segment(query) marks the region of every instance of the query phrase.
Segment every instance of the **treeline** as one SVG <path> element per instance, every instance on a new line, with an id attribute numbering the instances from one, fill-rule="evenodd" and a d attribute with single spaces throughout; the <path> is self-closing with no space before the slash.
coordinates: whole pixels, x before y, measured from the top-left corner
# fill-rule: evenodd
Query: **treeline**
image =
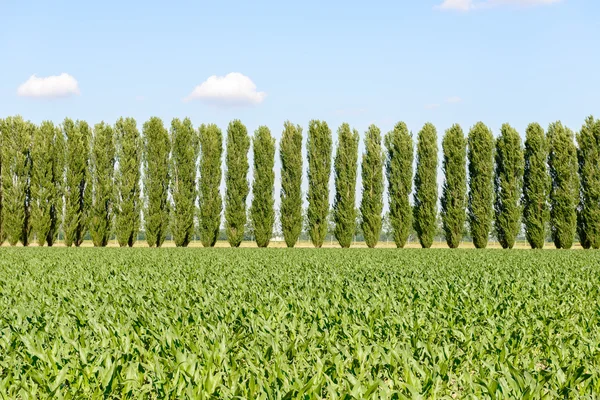
<path id="1" fill-rule="evenodd" d="M 443 186 L 438 194 L 438 135 L 434 124 L 425 124 L 415 138 L 402 121 L 384 136 L 374 124 L 364 134 L 364 153 L 359 157 L 359 133 L 344 122 L 338 129 L 335 156 L 331 130 L 325 121 L 310 121 L 306 143 L 308 186 L 306 212 L 303 208 L 302 178 L 304 169 L 302 127 L 286 121 L 278 148 L 281 164 L 280 225 L 287 247 L 293 247 L 305 228 L 314 246 L 321 247 L 333 220 L 335 237 L 342 247 L 349 247 L 359 226 L 368 247 L 375 247 L 380 239 L 386 179 L 389 210 L 386 219 L 397 247 L 404 247 L 413 229 L 422 247 L 431 247 L 438 228 L 439 216 L 448 247 L 457 248 L 467 229 L 476 248 L 485 248 L 492 234 L 504 248 L 512 248 L 522 228 L 531 248 L 542 248 L 549 232 L 556 248 L 570 248 L 577 238 L 584 248 L 600 248 L 600 121 L 589 116 L 577 135 L 559 122 L 551 123 L 546 133 L 539 124 L 528 125 L 523 143 L 516 129 L 504 123 L 497 138 L 481 121 L 473 126 L 466 136 L 458 124 L 445 131 L 442 143 Z M 133 118 L 120 118 L 113 126 L 102 122 L 93 126 L 66 118 L 59 127 L 47 121 L 38 126 L 18 116 L 0 120 L 0 242 L 27 245 L 33 241 L 52 246 L 63 231 L 66 246 L 79 246 L 88 234 L 95 246 L 106 246 L 113 235 L 121 246 L 133 246 L 142 228 L 149 246 L 160 247 L 169 233 L 177 246 L 187 246 L 197 233 L 204 247 L 214 246 L 219 236 L 224 213 L 226 235 L 231 247 L 239 247 L 250 221 L 258 247 L 268 247 L 276 223 L 274 173 L 276 142 L 267 126 L 260 126 L 251 137 L 240 120 L 233 120 L 227 127 L 224 150 L 222 129 L 213 124 L 193 128 L 190 119 L 173 119 L 168 130 L 156 116 L 144 123 L 140 132 Z M 356 189 L 359 162 L 362 180 L 362 201 L 356 205 Z M 221 198 L 222 160 L 225 151 L 225 198 Z M 248 182 L 250 146 L 253 150 L 253 182 Z M 329 181 L 333 170 L 335 187 L 331 211 Z M 246 209 L 250 189 L 253 194 L 250 208 Z"/>

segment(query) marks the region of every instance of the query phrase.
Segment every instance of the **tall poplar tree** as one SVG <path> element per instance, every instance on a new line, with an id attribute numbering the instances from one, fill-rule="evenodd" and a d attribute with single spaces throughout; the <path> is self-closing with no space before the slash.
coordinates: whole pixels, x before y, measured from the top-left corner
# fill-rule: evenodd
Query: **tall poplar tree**
<path id="1" fill-rule="evenodd" d="M 381 134 L 379 128 L 374 125 L 370 125 L 366 133 L 365 140 L 365 152 L 362 157 L 361 172 L 363 190 L 360 208 L 361 216 L 361 226 L 367 246 L 372 249 L 377 245 L 381 232 L 382 225 L 383 193 L 384 186 L 383 179 L 383 165 L 384 159 Z"/>
<path id="2" fill-rule="evenodd" d="M 293 125 L 290 121 L 285 121 L 284 128 L 280 144 L 280 155 L 281 167 L 280 218 L 282 231 L 287 247 L 294 247 L 302 231 L 303 224 L 302 205 L 302 192 L 301 188 L 303 168 L 302 149 L 302 128 L 298 125 Z"/>
<path id="3" fill-rule="evenodd" d="M 332 138 L 331 131 L 325 121 L 311 120 L 309 124 L 307 146 L 308 172 L 308 192 L 307 197 L 308 203 L 307 218 L 308 232 L 314 247 L 321 248 L 327 234 L 328 224 L 329 202 L 329 183 L 331 171 L 332 145 Z"/>
<path id="4" fill-rule="evenodd" d="M 246 204 L 249 188 L 247 176 L 249 168 L 248 155 L 250 144 L 250 139 L 248 135 L 246 127 L 242 124 L 240 120 L 234 120 L 229 123 L 227 131 L 226 178 L 225 216 L 227 237 L 231 247 L 239 247 L 244 236 L 244 232 L 247 219 L 246 208 Z"/>
<path id="5" fill-rule="evenodd" d="M 113 128 L 109 125 L 102 122 L 95 125 L 93 133 L 92 146 L 90 164 L 92 188 L 90 218 L 90 232 L 94 246 L 99 247 L 107 246 L 112 230 L 113 215 L 114 193 L 115 141 Z"/>
<path id="6" fill-rule="evenodd" d="M 60 225 L 62 221 L 65 150 L 64 136 L 60 128 L 49 121 L 44 121 L 34 132 L 32 148 L 31 203 L 32 228 L 39 246 L 43 246 L 46 242 L 50 247 L 55 243 Z"/>
<path id="7" fill-rule="evenodd" d="M 115 202 L 115 224 L 117 241 L 121 247 L 127 246 L 132 247 L 137 239 L 141 221 L 141 190 L 140 186 L 142 153 L 142 140 L 134 118 L 120 118 L 115 125 L 117 170 L 115 176 L 116 197 Z"/>
<path id="8" fill-rule="evenodd" d="M 171 129 L 172 156 L 171 169 L 171 192 L 173 200 L 172 229 L 173 238 L 177 247 L 187 247 L 194 234 L 194 218 L 196 207 L 196 164 L 198 153 L 198 136 L 189 118 L 186 118 L 182 121 L 176 118 L 172 120 Z"/>
<path id="9" fill-rule="evenodd" d="M 441 215 L 444 233 L 447 244 L 450 248 L 457 248 L 461 242 L 466 218 L 466 202 L 467 186 L 466 167 L 467 141 L 460 125 L 456 124 L 446 131 L 442 144 L 443 152 L 443 170 L 445 178 L 442 191 L 441 204 Z"/>
<path id="10" fill-rule="evenodd" d="M 220 188 L 222 177 L 221 162 L 223 149 L 222 136 L 221 130 L 214 124 L 202 125 L 199 130 L 200 150 L 199 206 L 199 228 L 201 241 L 204 247 L 211 247 L 215 245 L 219 234 L 221 221 L 222 203 Z"/>
<path id="11" fill-rule="evenodd" d="M 577 217 L 576 210 L 579 198 L 579 188 L 577 154 L 572 131 L 564 126 L 559 122 L 551 123 L 548 129 L 548 134 L 549 153 L 548 162 L 552 184 L 550 192 L 550 220 L 552 237 L 556 248 L 570 249 L 572 246 L 576 229 Z"/>
<path id="12" fill-rule="evenodd" d="M 31 225 L 31 146 L 34 133 L 36 129 L 35 125 L 19 116 L 6 118 L 3 123 L 2 164 L 3 202 L 3 222 L 8 241 L 13 246 L 20 242 L 26 247 L 30 242 L 32 230 Z"/>
<path id="13" fill-rule="evenodd" d="M 471 128 L 468 137 L 468 162 L 469 182 L 468 205 L 468 213 L 470 229 L 475 248 L 485 248 L 487 246 L 492 225 L 494 193 L 493 181 L 494 175 L 494 139 L 491 131 L 483 122 L 479 122 Z"/>
<path id="14" fill-rule="evenodd" d="M 580 242 L 583 248 L 591 248 L 596 249 L 600 248 L 600 120 L 596 120 L 590 115 L 586 120 L 577 136 L 578 148 L 578 158 L 580 181 L 580 199 L 578 213 L 578 231 Z"/>
<path id="15" fill-rule="evenodd" d="M 438 161 L 437 154 L 438 150 L 437 145 L 437 132 L 435 126 L 430 123 L 426 123 L 418 135 L 416 155 L 417 159 L 417 163 L 414 181 L 415 190 L 414 199 L 414 227 L 422 247 L 427 248 L 431 247 L 437 228 L 437 165 Z"/>
<path id="16" fill-rule="evenodd" d="M 523 222 L 525 229 L 525 236 L 532 249 L 540 249 L 544 247 L 546 236 L 546 225 L 548 221 L 548 196 L 550 184 L 550 179 L 547 165 L 548 149 L 545 134 L 543 129 L 538 123 L 532 123 L 527 128 L 524 155 L 524 171 L 522 205 L 523 209 Z"/>
<path id="17" fill-rule="evenodd" d="M 519 133 L 506 122 L 501 128 L 501 132 L 496 141 L 494 186 L 496 195 L 495 200 L 495 228 L 498 240 L 504 249 L 509 249 L 513 247 L 520 228 L 521 214 L 520 201 L 522 190 L 524 167 L 523 150 Z"/>
<path id="18" fill-rule="evenodd" d="M 144 194 L 146 206 L 144 216 L 144 222 L 146 241 L 150 247 L 160 247 L 165 239 L 169 224 L 169 213 L 170 209 L 168 197 L 170 180 L 170 153 L 171 147 L 169 134 L 161 119 L 157 117 L 152 117 L 143 125 L 144 153 L 143 157 L 144 173 Z"/>
<path id="19" fill-rule="evenodd" d="M 92 133 L 88 124 L 84 121 L 74 122 L 67 118 L 63 124 L 64 135 L 66 139 L 66 169 L 65 192 L 65 215 L 64 220 L 65 242 L 67 246 L 80 246 L 84 239 L 88 226 L 89 210 L 91 202 L 91 185 L 89 171 L 90 146 Z"/>
<path id="20" fill-rule="evenodd" d="M 338 144 L 334 162 L 335 180 L 335 196 L 333 210 L 333 217 L 335 224 L 334 233 L 341 247 L 346 248 L 350 247 L 356 228 L 356 207 L 355 203 L 357 170 L 358 164 L 358 152 L 359 136 L 358 131 L 352 130 L 348 123 L 343 123 L 338 130 Z"/>
<path id="21" fill-rule="evenodd" d="M 412 223 L 412 209 L 409 198 L 412 189 L 413 169 L 413 143 L 412 136 L 404 122 L 400 122 L 395 125 L 394 129 L 387 134 L 385 138 L 386 154 L 386 173 L 388 184 L 388 195 L 390 212 L 390 223 L 392 228 L 394 241 L 398 248 L 403 248 L 410 234 Z"/>
<path id="22" fill-rule="evenodd" d="M 260 126 L 255 132 L 253 140 L 253 161 L 254 167 L 252 192 L 253 196 L 250 212 L 256 242 L 259 247 L 267 247 L 272 236 L 275 219 L 274 202 L 274 172 L 275 140 L 271 135 L 270 130 L 265 126 Z"/>

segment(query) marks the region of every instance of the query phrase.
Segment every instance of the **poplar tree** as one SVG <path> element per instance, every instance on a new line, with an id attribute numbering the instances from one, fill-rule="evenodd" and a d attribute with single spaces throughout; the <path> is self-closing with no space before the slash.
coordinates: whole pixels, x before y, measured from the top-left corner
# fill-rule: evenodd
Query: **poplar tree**
<path id="1" fill-rule="evenodd" d="M 441 204 L 441 215 L 444 233 L 447 244 L 450 248 L 457 248 L 461 242 L 466 218 L 466 201 L 467 187 L 466 166 L 467 142 L 462 129 L 458 124 L 456 124 L 446 131 L 442 144 L 443 154 L 443 170 L 445 178 L 442 191 Z"/>
<path id="2" fill-rule="evenodd" d="M 284 124 L 284 128 L 280 144 L 281 177 L 280 206 L 280 218 L 282 231 L 287 247 L 294 247 L 302 231 L 303 224 L 302 203 L 302 192 L 301 188 L 303 168 L 302 149 L 302 128 L 298 125 L 294 125 L 287 120 Z"/>
<path id="3" fill-rule="evenodd" d="M 520 135 L 513 127 L 506 123 L 501 126 L 501 132 L 496 141 L 494 186 L 496 195 L 495 200 L 495 228 L 498 240 L 504 249 L 512 249 L 520 228 L 521 216 L 521 208 L 519 202 L 522 192 L 524 167 L 523 152 Z"/>
<path id="4" fill-rule="evenodd" d="M 190 119 L 186 118 L 182 121 L 176 118 L 172 120 L 171 129 L 172 156 L 171 169 L 171 193 L 173 200 L 173 209 L 172 232 L 175 243 L 177 247 L 187 247 L 193 236 L 194 232 L 194 220 L 196 199 L 197 195 L 196 190 L 196 163 L 198 152 L 198 136 L 192 125 Z"/>
<path id="5" fill-rule="evenodd" d="M 335 225 L 334 234 L 339 243 L 342 248 L 346 248 L 350 247 L 356 228 L 356 208 L 355 204 L 357 171 L 358 163 L 358 150 L 359 136 L 358 131 L 352 130 L 348 124 L 344 123 L 338 128 L 338 144 L 334 162 L 335 180 L 335 196 L 333 210 L 333 217 Z"/>
<path id="6" fill-rule="evenodd" d="M 600 120 L 596 120 L 590 115 L 586 120 L 577 136 L 578 148 L 578 160 L 580 180 L 580 199 L 578 211 L 578 231 L 580 242 L 583 248 L 587 249 L 591 248 L 596 249 L 600 248 Z"/>
<path id="7" fill-rule="evenodd" d="M 549 155 L 548 162 L 552 183 L 550 193 L 550 221 L 552 237 L 556 248 L 570 249 L 572 246 L 576 229 L 577 217 L 576 210 L 579 198 L 579 182 L 577 174 L 578 167 L 577 162 L 577 154 L 572 131 L 564 126 L 559 121 L 549 125 L 548 132 Z"/>
<path id="8" fill-rule="evenodd" d="M 437 218 L 437 161 L 437 132 L 435 126 L 430 123 L 426 123 L 418 135 L 416 155 L 417 163 L 414 181 L 415 190 L 414 199 L 414 227 L 422 247 L 427 248 L 431 247 L 437 228 L 436 222 Z"/>
<path id="9" fill-rule="evenodd" d="M 0 247 L 6 239 L 6 236 L 4 228 L 3 205 L 3 185 L 2 180 L 3 182 L 2 173 L 3 157 L 2 152 L 4 140 L 3 137 L 4 137 L 5 121 L 2 119 L 0 119 Z"/>
<path id="10" fill-rule="evenodd" d="M 219 234 L 221 221 L 222 203 L 220 188 L 222 176 L 221 161 L 223 149 L 222 138 L 222 131 L 214 124 L 202 125 L 199 130 L 200 150 L 201 151 L 200 160 L 199 197 L 199 224 L 200 238 L 204 247 L 213 247 L 216 243 Z"/>
<path id="11" fill-rule="evenodd" d="M 101 122 L 95 125 L 93 133 L 92 146 L 90 164 L 92 188 L 90 218 L 90 232 L 93 243 L 95 247 L 103 247 L 107 245 L 111 234 L 113 218 L 114 189 L 115 144 L 114 131 L 110 125 Z"/>
<path id="12" fill-rule="evenodd" d="M 67 246 L 80 246 L 84 239 L 88 225 L 89 209 L 91 202 L 91 184 L 89 174 L 90 143 L 92 134 L 89 125 L 84 121 L 74 122 L 67 118 L 63 124 L 64 135 L 66 139 L 66 169 L 65 192 L 65 216 L 64 220 L 65 242 Z"/>
<path id="13" fill-rule="evenodd" d="M 132 247 L 137 240 L 141 219 L 141 191 L 140 186 L 142 151 L 142 140 L 134 118 L 121 118 L 115 123 L 116 145 L 116 156 L 117 170 L 115 176 L 116 197 L 115 202 L 115 224 L 117 241 L 121 247 L 127 246 Z"/>
<path id="14" fill-rule="evenodd" d="M 382 225 L 383 191 L 384 186 L 383 179 L 383 157 L 382 140 L 380 130 L 374 125 L 370 125 L 366 133 L 365 140 L 365 152 L 362 158 L 361 173 L 363 189 L 360 209 L 361 215 L 361 226 L 367 246 L 372 249 L 377 245 L 381 232 Z"/>
<path id="15" fill-rule="evenodd" d="M 525 236 L 532 249 L 540 249 L 544 247 L 546 236 L 546 227 L 548 220 L 548 197 L 550 182 L 547 165 L 548 149 L 545 134 L 543 129 L 538 123 L 532 123 L 527 128 L 524 155 L 524 171 L 522 205 L 523 209 L 523 222 L 525 229 Z"/>
<path id="16" fill-rule="evenodd" d="M 398 248 L 403 248 L 409 236 L 412 224 L 412 209 L 409 198 L 412 189 L 413 153 L 413 143 L 412 136 L 404 122 L 400 122 L 385 136 L 386 156 L 386 173 L 388 184 L 388 191 L 390 222 L 392 228 L 394 241 Z"/>
<path id="17" fill-rule="evenodd" d="M 43 246 L 46 242 L 50 247 L 55 243 L 60 225 L 62 220 L 63 202 L 62 198 L 63 194 L 64 178 L 65 146 L 64 137 L 60 128 L 49 121 L 44 121 L 34 132 L 32 147 L 31 206 L 32 228 L 39 246 Z"/>
<path id="18" fill-rule="evenodd" d="M 249 168 L 248 155 L 250 144 L 250 139 L 248 135 L 246 127 L 242 124 L 240 120 L 234 120 L 229 123 L 227 131 L 226 178 L 225 216 L 227 237 L 231 247 L 239 247 L 244 236 L 244 232 L 247 219 L 246 204 L 249 188 L 247 176 Z"/>
<path id="19" fill-rule="evenodd" d="M 487 246 L 492 225 L 494 193 L 493 181 L 494 173 L 494 139 L 491 131 L 483 122 L 479 122 L 471 128 L 468 137 L 468 162 L 469 182 L 468 205 L 468 213 L 470 229 L 475 248 L 485 248 Z"/>
<path id="20" fill-rule="evenodd" d="M 329 184 L 331 169 L 332 147 L 332 138 L 331 131 L 325 121 L 311 120 L 309 124 L 307 146 L 308 172 L 308 192 L 307 197 L 308 203 L 307 218 L 308 232 L 314 247 L 321 248 L 327 234 L 328 224 L 329 202 Z"/>
<path id="21" fill-rule="evenodd" d="M 165 239 L 169 224 L 169 203 L 168 198 L 170 178 L 170 151 L 171 147 L 169 134 L 161 119 L 157 117 L 152 117 L 143 125 L 144 152 L 143 156 L 144 174 L 144 194 L 146 206 L 144 216 L 144 222 L 146 241 L 150 247 L 161 247 Z"/>
<path id="22" fill-rule="evenodd" d="M 12 247 L 20 242 L 26 247 L 30 242 L 32 230 L 31 225 L 31 145 L 36 126 L 19 116 L 6 118 L 3 123 L 2 132 L 3 139 L 2 148 L 2 157 L 3 211 L 3 223 L 8 241 Z"/>
<path id="23" fill-rule="evenodd" d="M 260 126 L 255 132 L 253 140 L 253 161 L 254 167 L 252 192 L 253 196 L 250 212 L 256 242 L 259 247 L 267 247 L 272 236 L 275 216 L 274 207 L 274 172 L 275 140 L 271 135 L 270 130 L 265 126 Z"/>

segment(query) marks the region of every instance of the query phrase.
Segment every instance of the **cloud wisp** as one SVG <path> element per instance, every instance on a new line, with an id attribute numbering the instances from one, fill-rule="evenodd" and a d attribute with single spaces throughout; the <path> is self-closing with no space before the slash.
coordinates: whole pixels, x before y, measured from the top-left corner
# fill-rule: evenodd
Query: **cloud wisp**
<path id="1" fill-rule="evenodd" d="M 561 2 L 563 0 L 444 0 L 435 8 L 442 10 L 454 10 L 466 12 L 477 9 L 497 7 L 500 6 L 511 6 L 509 5 L 520 7 L 548 5 Z"/>
<path id="2" fill-rule="evenodd" d="M 67 97 L 80 94 L 80 92 L 77 80 L 72 76 L 66 73 L 61 73 L 63 74 L 45 77 L 38 77 L 35 73 L 26 81 L 17 88 L 17 95 L 22 97 L 39 98 L 56 98 Z"/>
<path id="3" fill-rule="evenodd" d="M 223 76 L 219 76 L 213 75 L 199 85 L 195 87 L 191 93 L 183 100 L 187 102 L 195 100 L 199 100 L 211 105 L 220 106 L 250 106 L 259 104 L 263 102 L 267 95 L 266 93 L 257 91 L 257 87 L 249 77 L 237 72 L 233 72 Z"/>

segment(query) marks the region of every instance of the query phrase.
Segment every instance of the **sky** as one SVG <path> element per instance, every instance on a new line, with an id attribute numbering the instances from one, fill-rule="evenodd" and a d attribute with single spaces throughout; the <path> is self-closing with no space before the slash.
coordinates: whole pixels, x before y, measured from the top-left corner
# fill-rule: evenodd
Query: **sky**
<path id="1" fill-rule="evenodd" d="M 577 131 L 590 113 L 600 117 L 600 22 L 600 3 L 596 0 L 474 0 L 268 1 L 105 1 L 100 2 L 0 0 L 0 117 L 18 114 L 37 123 L 47 119 L 59 123 L 66 117 L 90 122 L 115 122 L 120 116 L 135 117 L 139 127 L 151 116 L 162 117 L 167 126 L 173 117 L 190 117 L 194 125 L 215 123 L 225 130 L 230 120 L 239 117 L 251 133 L 260 125 L 267 125 L 279 139 L 285 119 L 306 127 L 311 119 L 325 119 L 334 133 L 343 121 L 362 132 L 375 123 L 384 133 L 403 120 L 414 134 L 428 121 L 437 126 L 439 138 L 455 122 L 466 131 L 479 120 L 485 123 L 497 134 L 502 123 L 509 122 L 523 134 L 528 122 L 538 122 L 544 126 L 557 119 Z"/>

